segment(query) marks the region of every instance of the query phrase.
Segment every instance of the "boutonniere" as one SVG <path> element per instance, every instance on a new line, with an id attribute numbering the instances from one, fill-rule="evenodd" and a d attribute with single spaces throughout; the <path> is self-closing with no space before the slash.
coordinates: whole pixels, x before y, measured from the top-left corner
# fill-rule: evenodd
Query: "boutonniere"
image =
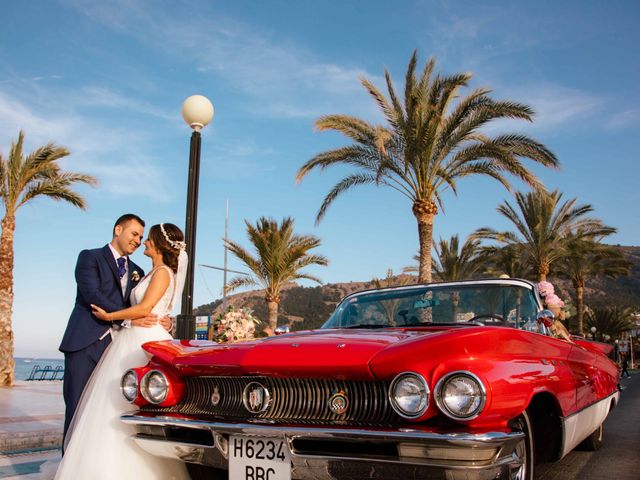
<path id="1" fill-rule="evenodd" d="M 136 272 L 135 270 L 131 273 L 131 277 L 130 277 L 133 282 L 138 282 L 140 279 L 140 275 L 137 270 Z"/>

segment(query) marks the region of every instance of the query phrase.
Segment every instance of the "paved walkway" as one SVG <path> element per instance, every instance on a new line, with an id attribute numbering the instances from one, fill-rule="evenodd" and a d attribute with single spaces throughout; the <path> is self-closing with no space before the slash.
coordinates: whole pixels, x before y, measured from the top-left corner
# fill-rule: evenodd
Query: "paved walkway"
<path id="1" fill-rule="evenodd" d="M 59 448 L 61 444 L 64 418 L 64 402 L 62 396 L 62 381 L 18 381 L 14 387 L 0 387 L 0 479 L 18 478 L 24 480 L 39 478 L 40 466 L 47 460 L 55 461 L 60 455 Z"/>

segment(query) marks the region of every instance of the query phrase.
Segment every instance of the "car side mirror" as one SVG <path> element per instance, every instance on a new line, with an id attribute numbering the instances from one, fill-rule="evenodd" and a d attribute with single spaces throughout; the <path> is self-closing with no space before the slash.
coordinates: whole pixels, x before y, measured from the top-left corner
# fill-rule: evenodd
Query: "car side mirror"
<path id="1" fill-rule="evenodd" d="M 550 333 L 549 329 L 553 323 L 555 319 L 554 313 L 551 310 L 545 309 L 539 312 L 536 317 L 540 332 L 548 335 Z"/>
<path id="2" fill-rule="evenodd" d="M 290 326 L 288 325 L 281 325 L 277 327 L 276 326 L 275 332 L 274 330 L 275 335 L 279 335 L 286 334 L 290 333 Z"/>

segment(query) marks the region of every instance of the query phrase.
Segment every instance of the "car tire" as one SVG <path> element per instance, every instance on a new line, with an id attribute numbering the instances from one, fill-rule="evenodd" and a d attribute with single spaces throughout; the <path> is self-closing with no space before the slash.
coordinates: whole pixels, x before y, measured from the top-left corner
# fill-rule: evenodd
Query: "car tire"
<path id="1" fill-rule="evenodd" d="M 589 451 L 597 451 L 602 447 L 603 443 L 603 434 L 604 428 L 602 423 L 597 429 L 593 432 L 579 445 L 579 449 Z"/>
<path id="2" fill-rule="evenodd" d="M 516 447 L 515 453 L 518 458 L 523 460 L 521 465 L 517 466 L 511 474 L 510 478 L 517 480 L 534 480 L 534 475 L 535 465 L 533 427 L 531 421 L 531 417 L 527 409 L 510 423 L 512 429 L 516 431 L 520 431 L 524 433 L 525 437 Z"/>

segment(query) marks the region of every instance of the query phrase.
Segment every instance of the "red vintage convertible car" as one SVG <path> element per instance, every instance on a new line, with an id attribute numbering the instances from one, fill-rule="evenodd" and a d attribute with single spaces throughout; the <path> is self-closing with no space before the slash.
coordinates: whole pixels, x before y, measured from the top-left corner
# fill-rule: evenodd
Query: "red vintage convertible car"
<path id="1" fill-rule="evenodd" d="M 220 344 L 204 341 L 171 341 L 147 343 L 143 348 L 153 356 L 149 364 L 126 372 L 122 380 L 122 394 L 139 409 L 120 418 L 135 427 L 134 442 L 153 454 L 230 472 L 229 477 L 255 480 L 341 478 L 533 479 L 535 463 L 558 460 L 580 444 L 593 450 L 601 446 L 604 420 L 619 400 L 618 368 L 607 356 L 608 346 L 576 338 L 572 342 L 552 337 L 541 320 L 553 314 L 543 309 L 534 284 L 523 280 L 495 279 L 420 285 L 364 291 L 346 297 L 321 329 L 287 334 L 247 342 Z"/>

